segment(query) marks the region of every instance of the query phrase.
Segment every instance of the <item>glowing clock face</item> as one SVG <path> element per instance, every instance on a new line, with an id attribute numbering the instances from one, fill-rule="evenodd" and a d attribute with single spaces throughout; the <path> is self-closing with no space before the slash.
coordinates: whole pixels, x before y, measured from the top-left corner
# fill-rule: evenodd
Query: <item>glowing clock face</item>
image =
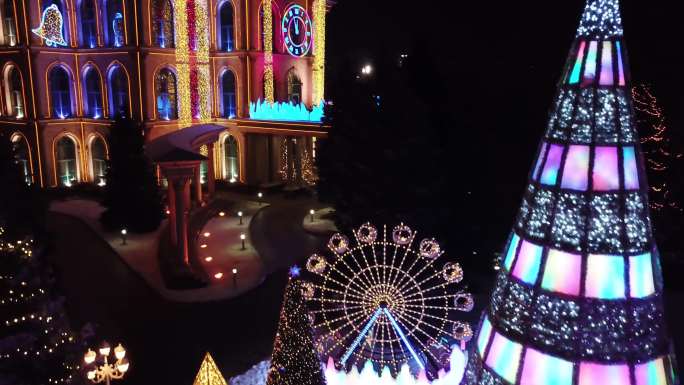
<path id="1" fill-rule="evenodd" d="M 311 19 L 304 8 L 293 3 L 286 11 L 283 16 L 281 29 L 283 37 L 283 41 L 288 51 L 292 56 L 299 57 L 305 56 L 309 52 L 313 38 L 313 32 Z"/>

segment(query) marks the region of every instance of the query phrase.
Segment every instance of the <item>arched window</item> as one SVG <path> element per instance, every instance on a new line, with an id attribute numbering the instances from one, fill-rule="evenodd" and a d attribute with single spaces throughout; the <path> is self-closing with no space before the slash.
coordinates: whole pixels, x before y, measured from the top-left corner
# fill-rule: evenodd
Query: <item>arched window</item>
<path id="1" fill-rule="evenodd" d="M 92 67 L 88 67 L 85 71 L 84 76 L 84 81 L 85 95 L 84 102 L 85 106 L 84 111 L 87 116 L 94 119 L 100 119 L 103 115 L 103 109 L 101 85 L 101 80 L 99 74 L 96 69 Z"/>
<path id="2" fill-rule="evenodd" d="M 12 64 L 6 71 L 4 79 L 5 89 L 5 95 L 7 102 L 7 114 L 21 120 L 25 115 L 24 110 L 23 87 L 21 76 L 18 69 Z"/>
<path id="3" fill-rule="evenodd" d="M 119 47 L 124 46 L 124 35 L 125 33 L 122 4 L 121 0 L 106 0 L 106 20 L 104 29 L 105 31 L 105 36 L 108 46 Z"/>
<path id="4" fill-rule="evenodd" d="M 288 72 L 287 79 L 287 98 L 290 103 L 297 104 L 301 103 L 302 99 L 302 83 L 300 79 L 293 68 Z"/>
<path id="5" fill-rule="evenodd" d="M 2 12 L 1 23 L 2 21 L 2 39 L 1 44 L 8 46 L 14 46 L 17 44 L 16 27 L 14 15 L 13 0 L 3 0 L 0 8 L 0 12 Z"/>
<path id="6" fill-rule="evenodd" d="M 155 88 L 157 108 L 157 112 L 160 119 L 169 120 L 177 119 L 177 106 L 176 83 L 176 78 L 173 72 L 166 68 L 159 70 L 155 79 Z"/>
<path id="7" fill-rule="evenodd" d="M 272 48 L 273 52 L 277 52 L 277 46 L 276 41 L 277 33 L 275 32 L 279 31 L 277 21 L 277 13 L 275 7 L 272 7 L 272 26 L 271 30 L 272 36 Z M 263 27 L 264 13 L 263 2 L 260 7 L 259 20 L 260 42 L 260 48 L 263 52 L 264 48 L 266 30 Z"/>
<path id="8" fill-rule="evenodd" d="M 110 115 L 114 117 L 119 116 L 130 116 L 129 105 L 128 82 L 128 78 L 124 71 L 124 69 L 117 65 L 112 68 L 109 73 L 109 89 L 110 111 Z"/>
<path id="9" fill-rule="evenodd" d="M 106 165 L 106 148 L 103 139 L 96 135 L 92 140 L 90 146 L 90 151 L 92 179 L 93 182 L 101 186 L 105 185 Z"/>
<path id="10" fill-rule="evenodd" d="M 233 6 L 230 0 L 225 0 L 222 4 L 219 10 L 219 32 L 218 36 L 219 40 L 218 44 L 220 50 L 229 52 L 234 50 L 234 11 Z"/>
<path id="11" fill-rule="evenodd" d="M 46 13 L 47 8 L 53 5 L 56 6 L 61 18 L 62 26 L 61 30 L 50 30 L 48 29 L 43 31 L 44 35 L 43 38 L 46 39 L 47 46 L 61 47 L 65 47 L 69 45 L 69 34 L 68 30 L 69 26 L 69 17 L 65 6 L 61 0 L 49 0 L 44 3 L 42 15 L 49 15 L 51 16 L 55 13 Z M 62 39 L 64 44 L 56 44 L 60 37 Z M 41 26 L 45 28 L 42 21 L 41 19 Z"/>
<path id="12" fill-rule="evenodd" d="M 232 182 L 239 180 L 239 172 L 240 168 L 239 163 L 238 144 L 236 140 L 232 135 L 228 135 L 224 140 L 223 146 L 224 148 L 223 171 L 224 178 L 229 181 Z"/>
<path id="13" fill-rule="evenodd" d="M 174 11 L 170 0 L 153 0 L 152 5 L 153 41 L 153 45 L 163 48 L 174 48 Z"/>
<path id="14" fill-rule="evenodd" d="M 94 0 L 82 0 L 79 11 L 80 13 L 81 41 L 81 45 L 85 47 L 94 48 L 97 46 L 97 31 L 96 10 Z"/>
<path id="15" fill-rule="evenodd" d="M 15 158 L 23 172 L 24 177 L 25 181 L 28 185 L 32 184 L 32 178 L 30 166 L 30 156 L 28 143 L 23 135 L 15 134 L 11 139 L 14 150 L 14 154 Z"/>
<path id="16" fill-rule="evenodd" d="M 235 118 L 236 114 L 236 82 L 234 73 L 230 70 L 225 70 L 221 77 L 221 116 L 225 118 Z"/>
<path id="17" fill-rule="evenodd" d="M 78 181 L 78 172 L 76 152 L 76 144 L 73 139 L 67 136 L 64 136 L 57 142 L 55 152 L 56 165 L 58 184 L 62 186 L 72 186 L 73 182 Z"/>
<path id="18" fill-rule="evenodd" d="M 64 119 L 72 116 L 72 109 L 70 89 L 70 77 L 66 70 L 60 66 L 55 66 L 50 70 L 49 77 L 50 94 L 52 106 L 52 116 Z"/>

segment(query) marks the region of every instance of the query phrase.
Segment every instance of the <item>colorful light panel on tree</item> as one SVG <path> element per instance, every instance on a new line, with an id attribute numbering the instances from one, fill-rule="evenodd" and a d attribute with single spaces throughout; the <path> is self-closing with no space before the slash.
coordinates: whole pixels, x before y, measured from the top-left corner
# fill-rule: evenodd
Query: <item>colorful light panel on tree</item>
<path id="1" fill-rule="evenodd" d="M 670 385 L 679 383 L 675 374 L 675 362 L 665 325 L 662 295 L 663 290 L 658 251 L 653 239 L 648 208 L 648 190 L 634 121 L 618 0 L 588 0 L 566 67 L 545 135 L 540 146 L 519 213 L 503 256 L 503 268 L 499 275 L 477 339 L 477 353 L 469 360 L 465 383 L 495 385 Z"/>

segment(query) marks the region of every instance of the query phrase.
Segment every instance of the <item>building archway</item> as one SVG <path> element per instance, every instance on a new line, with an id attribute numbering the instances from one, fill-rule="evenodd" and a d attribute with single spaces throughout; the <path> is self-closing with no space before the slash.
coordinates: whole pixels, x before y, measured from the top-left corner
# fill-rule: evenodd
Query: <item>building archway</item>
<path id="1" fill-rule="evenodd" d="M 50 116 L 65 119 L 73 116 L 73 109 L 71 89 L 71 78 L 70 74 L 64 66 L 60 65 L 55 65 L 49 70 L 48 77 L 48 83 L 49 91 L 48 95 L 51 106 Z"/>
<path id="2" fill-rule="evenodd" d="M 92 65 L 88 65 L 84 70 L 83 79 L 84 97 L 83 95 L 84 115 L 90 118 L 99 119 L 104 116 L 104 108 L 102 88 L 102 80 L 98 69 Z"/>
<path id="3" fill-rule="evenodd" d="M 172 3 L 170 0 L 151 0 L 150 3 L 151 8 L 150 12 L 151 16 L 152 32 L 152 45 L 157 47 L 166 48 L 175 48 L 174 35 L 174 11 Z"/>
<path id="4" fill-rule="evenodd" d="M 76 139 L 68 135 L 64 135 L 56 140 L 54 147 L 54 152 L 56 180 L 58 186 L 62 186 L 69 187 L 80 180 L 79 147 Z"/>
<path id="5" fill-rule="evenodd" d="M 100 135 L 92 135 L 89 142 L 89 146 L 90 154 L 89 152 L 90 164 L 90 173 L 91 181 L 101 186 L 104 186 L 106 182 L 106 177 L 108 153 L 106 143 Z"/>
<path id="6" fill-rule="evenodd" d="M 177 85 L 176 75 L 168 68 L 161 68 L 155 76 L 155 95 L 157 114 L 158 118 L 164 120 L 173 120 L 178 119 Z"/>
<path id="7" fill-rule="evenodd" d="M 25 117 L 25 104 L 24 95 L 23 78 L 18 67 L 14 64 L 10 64 L 5 67 L 3 78 L 7 115 L 20 119 Z"/>
<path id="8" fill-rule="evenodd" d="M 0 0 L 0 44 L 6 46 L 16 46 L 18 41 L 17 37 L 15 12 L 14 7 L 13 0 Z"/>
<path id="9" fill-rule="evenodd" d="M 236 117 L 237 108 L 236 87 L 236 77 L 233 71 L 229 69 L 223 71 L 220 80 L 220 93 L 221 97 L 220 102 L 220 107 L 221 117 L 231 119 Z"/>
<path id="10" fill-rule="evenodd" d="M 302 101 L 302 90 L 303 84 L 300 78 L 297 74 L 295 69 L 293 68 L 288 71 L 287 76 L 287 101 L 294 104 L 300 104 Z"/>
<path id="11" fill-rule="evenodd" d="M 232 183 L 240 181 L 240 162 L 239 145 L 235 136 L 229 134 L 224 136 L 221 143 L 222 153 L 222 174 L 224 179 Z"/>
<path id="12" fill-rule="evenodd" d="M 218 18 L 217 48 L 222 51 L 231 52 L 235 50 L 235 15 L 233 2 L 229 0 L 226 0 L 220 4 L 219 9 L 217 14 Z"/>
<path id="13" fill-rule="evenodd" d="M 26 184 L 31 185 L 33 181 L 32 174 L 31 154 L 29 145 L 27 140 L 21 133 L 16 133 L 11 136 L 11 142 L 14 149 L 15 157 L 22 171 Z"/>
<path id="14" fill-rule="evenodd" d="M 128 75 L 124 68 L 119 64 L 115 64 L 110 67 L 107 77 L 108 79 L 109 113 L 110 117 L 124 116 L 131 117 L 130 104 L 130 97 L 129 93 L 130 89 Z"/>

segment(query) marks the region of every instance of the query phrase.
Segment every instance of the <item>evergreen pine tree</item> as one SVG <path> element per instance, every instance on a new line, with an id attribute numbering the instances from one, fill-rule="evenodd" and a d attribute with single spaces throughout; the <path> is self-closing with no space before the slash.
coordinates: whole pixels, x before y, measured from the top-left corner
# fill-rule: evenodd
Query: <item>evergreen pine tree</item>
<path id="1" fill-rule="evenodd" d="M 49 265 L 43 259 L 31 234 L 35 231 L 41 231 L 40 223 L 45 208 L 35 189 L 26 185 L 8 136 L 0 133 L 0 179 L 5 182 L 0 190 L 0 384 L 42 385 L 68 382 L 74 376 L 78 362 L 77 340 L 69 327 L 62 300 L 56 293 Z"/>
<path id="2" fill-rule="evenodd" d="M 301 282 L 295 278 L 290 277 L 285 291 L 278 329 L 275 340 L 270 370 L 268 374 L 267 385 L 325 385 L 325 380 L 320 361 L 314 346 L 311 325 L 302 291 Z"/>
<path id="3" fill-rule="evenodd" d="M 109 141 L 110 149 L 106 181 L 104 205 L 106 209 L 102 216 L 101 220 L 106 227 L 111 230 L 118 230 L 124 228 L 134 232 L 147 232 L 155 230 L 159 225 L 163 217 L 163 207 L 152 165 L 144 152 L 144 137 L 141 124 L 125 117 L 119 117 L 110 129 Z"/>

